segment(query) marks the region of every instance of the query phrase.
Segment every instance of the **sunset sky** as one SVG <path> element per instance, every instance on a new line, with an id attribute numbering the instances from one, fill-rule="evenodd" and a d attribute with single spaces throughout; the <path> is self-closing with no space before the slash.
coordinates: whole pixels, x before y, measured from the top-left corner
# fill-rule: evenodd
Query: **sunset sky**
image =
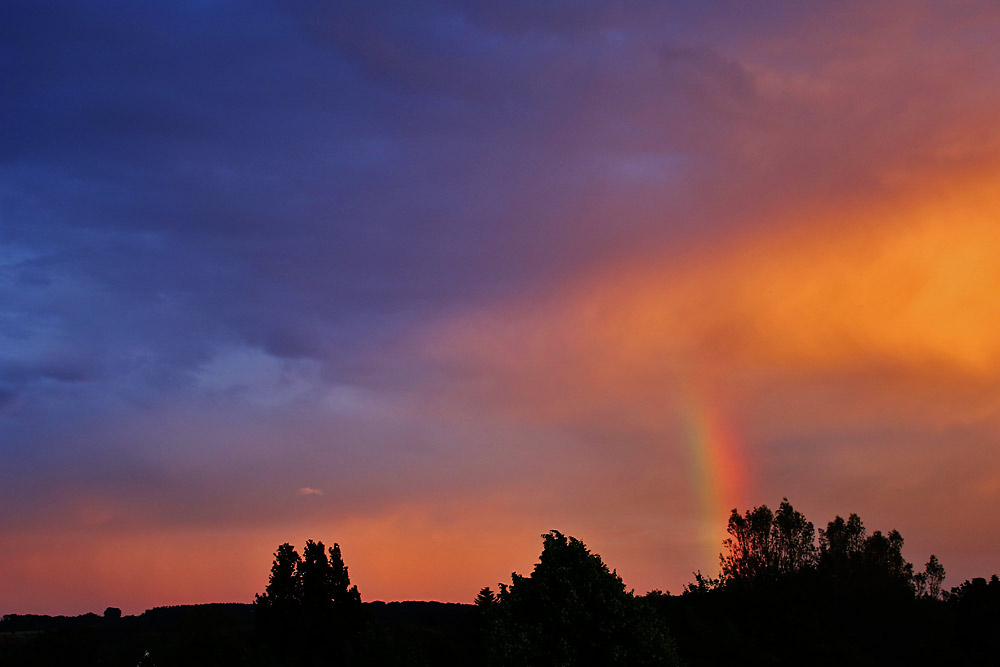
<path id="1" fill-rule="evenodd" d="M 900 530 L 906 557 L 920 569 L 933 552 L 948 570 L 947 586 L 1000 571 L 1000 6 L 991 0 L 786 2 L 522 1 L 488 2 L 7 0 L 0 16 L 0 613 L 99 613 L 110 604 L 134 614 L 156 605 L 250 600 L 264 585 L 278 543 L 338 542 L 363 599 L 472 601 L 479 589 L 530 571 L 551 528 L 581 538 L 640 593 L 656 588 L 678 593 L 697 570 L 715 574 L 728 510 L 789 500 L 817 525 L 856 511 L 870 530 Z"/>

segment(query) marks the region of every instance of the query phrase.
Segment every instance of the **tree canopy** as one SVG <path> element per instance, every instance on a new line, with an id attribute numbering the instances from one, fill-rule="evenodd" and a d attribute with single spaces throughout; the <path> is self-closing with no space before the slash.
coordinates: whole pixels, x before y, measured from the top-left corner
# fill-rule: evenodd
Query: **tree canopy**
<path id="1" fill-rule="evenodd" d="M 721 571 L 717 586 L 758 585 L 772 583 L 797 575 L 810 575 L 816 584 L 822 582 L 846 595 L 896 595 L 941 598 L 944 568 L 933 554 L 922 573 L 915 574 L 913 566 L 902 554 L 903 538 L 898 531 L 892 530 L 885 534 L 877 530 L 869 535 L 860 517 L 852 512 L 846 520 L 838 515 L 816 534 L 813 525 L 784 498 L 775 513 L 764 504 L 741 513 L 733 508 L 727 527 L 729 536 L 723 543 L 724 553 L 720 555 Z M 688 587 L 693 592 L 704 590 L 706 580 L 699 576 L 698 586 Z"/>
<path id="2" fill-rule="evenodd" d="M 674 644 L 662 623 L 632 592 L 627 591 L 621 578 L 579 540 L 556 531 L 543 535 L 543 547 L 539 562 L 528 577 L 512 573 L 511 585 L 500 584 L 498 595 L 488 588 L 481 590 L 476 600 L 487 621 L 488 640 L 499 664 L 543 667 L 552 666 L 669 665 L 677 663 Z"/>
<path id="3" fill-rule="evenodd" d="M 801 513 L 795 510 L 785 497 L 775 514 L 764 504 L 740 515 L 736 509 L 732 510 L 727 529 L 730 536 L 723 544 L 729 553 L 721 557 L 722 581 L 755 581 L 771 579 L 808 568 L 815 563 L 814 527 Z"/>

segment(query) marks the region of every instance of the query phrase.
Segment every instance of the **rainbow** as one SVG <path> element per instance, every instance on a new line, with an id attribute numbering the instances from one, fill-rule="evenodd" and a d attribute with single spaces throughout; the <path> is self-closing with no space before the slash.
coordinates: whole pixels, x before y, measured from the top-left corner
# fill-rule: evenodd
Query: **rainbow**
<path id="1" fill-rule="evenodd" d="M 743 454 L 743 447 L 724 418 L 724 413 L 717 403 L 706 400 L 704 392 L 698 392 L 693 396 L 689 395 L 683 415 L 683 425 L 694 485 L 697 491 L 700 514 L 699 523 L 705 528 L 702 537 L 706 544 L 707 565 L 704 570 L 705 575 L 716 575 L 722 540 L 726 537 L 726 528 L 730 512 L 743 498 L 747 479 L 747 468 Z"/>

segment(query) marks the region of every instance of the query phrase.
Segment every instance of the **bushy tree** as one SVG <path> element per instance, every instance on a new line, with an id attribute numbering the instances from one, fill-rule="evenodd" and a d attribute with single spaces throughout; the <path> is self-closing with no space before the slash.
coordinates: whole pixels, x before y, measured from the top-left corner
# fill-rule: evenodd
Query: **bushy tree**
<path id="1" fill-rule="evenodd" d="M 851 513 L 847 521 L 838 515 L 833 521 L 829 522 L 826 529 L 820 529 L 819 538 L 820 560 L 826 566 L 834 570 L 840 570 L 848 567 L 848 563 L 857 558 L 864 552 L 866 537 L 866 531 L 860 518 L 857 514 Z"/>
<path id="2" fill-rule="evenodd" d="M 773 559 L 773 549 L 771 531 L 773 514 L 766 504 L 746 511 L 742 516 L 734 507 L 728 522 L 727 531 L 730 536 L 722 543 L 728 553 L 721 558 L 722 579 L 728 582 L 736 580 L 758 580 L 769 572 Z"/>
<path id="3" fill-rule="evenodd" d="M 579 540 L 552 530 L 543 536 L 543 548 L 539 562 L 528 577 L 513 573 L 511 585 L 501 584 L 498 596 L 489 588 L 481 590 L 476 601 L 489 626 L 487 639 L 499 664 L 523 667 L 554 667 L 630 665 L 676 665 L 676 654 L 673 641 L 652 610 L 625 588 L 621 578 Z"/>
<path id="4" fill-rule="evenodd" d="M 817 555 L 814 526 L 802 513 L 795 510 L 785 497 L 775 514 L 772 526 L 775 556 L 775 566 L 779 573 L 788 573 L 802 571 L 814 565 Z"/>
<path id="5" fill-rule="evenodd" d="M 782 576 L 812 567 L 816 562 L 815 531 L 813 525 L 803 514 L 795 510 L 785 497 L 775 514 L 765 505 L 748 510 L 742 515 L 733 508 L 726 531 L 731 535 L 722 543 L 727 553 L 720 556 L 721 566 L 721 578 L 724 583 L 770 581 Z"/>
<path id="6" fill-rule="evenodd" d="M 782 580 L 792 588 L 806 586 L 837 599 L 887 599 L 902 600 L 916 596 L 940 598 L 944 569 L 933 555 L 922 573 L 915 575 L 913 567 L 902 555 L 904 540 L 898 531 L 868 533 L 858 514 L 850 514 L 847 520 L 839 516 L 818 531 L 818 546 L 813 524 L 793 508 L 786 497 L 774 514 L 765 504 L 740 514 L 734 508 L 728 524 L 729 537 L 722 543 L 726 550 L 721 556 L 720 586 L 770 585 Z M 690 591 L 707 590 L 703 585 L 688 586 Z M 787 578 L 797 574 L 794 584 Z"/>
<path id="7" fill-rule="evenodd" d="M 884 537 L 880 531 L 876 531 L 866 540 L 863 565 L 868 573 L 885 575 L 887 578 L 909 583 L 913 575 L 913 566 L 902 555 L 903 538 L 898 531 L 892 530 Z"/>
<path id="8" fill-rule="evenodd" d="M 904 558 L 902 551 L 904 540 L 898 531 L 894 530 L 885 535 L 879 530 L 868 535 L 863 523 L 858 515 L 852 513 L 846 521 L 840 516 L 829 522 L 825 530 L 820 529 L 818 570 L 823 579 L 847 595 L 862 593 L 869 596 L 885 596 L 906 597 L 927 584 L 925 575 L 914 576 L 913 565 Z M 939 564 L 933 556 L 932 576 L 936 577 Z M 943 567 L 940 574 L 943 580 Z"/>
<path id="9" fill-rule="evenodd" d="M 1000 616 L 1000 576 L 994 573 L 988 582 L 983 576 L 967 580 L 960 585 L 952 588 L 946 599 L 950 604 L 962 606 L 973 609 L 981 615 L 984 610 L 990 609 L 995 616 Z"/>

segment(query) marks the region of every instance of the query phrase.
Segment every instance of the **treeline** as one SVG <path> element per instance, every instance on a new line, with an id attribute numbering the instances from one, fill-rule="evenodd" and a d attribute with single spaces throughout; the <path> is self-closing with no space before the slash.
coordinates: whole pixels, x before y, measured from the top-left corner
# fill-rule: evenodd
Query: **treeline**
<path id="1" fill-rule="evenodd" d="M 282 655 L 259 634 L 252 603 L 203 604 L 153 608 L 140 615 L 109 621 L 94 613 L 74 617 L 8 614 L 0 622 L 0 665 L 15 667 L 48 667 L 58 665 L 141 667 L 215 667 L 236 666 L 259 667 L 288 664 L 431 665 L 467 665 L 468 656 L 480 651 L 478 617 L 474 605 L 422 601 L 388 602 L 363 602 L 360 612 L 365 631 L 362 637 L 366 654 L 350 660 L 326 660 L 320 655 L 314 663 L 293 663 L 291 654 Z"/>
<path id="2" fill-rule="evenodd" d="M 868 532 L 860 517 L 852 513 L 846 520 L 838 516 L 818 530 L 785 499 L 774 513 L 766 505 L 730 515 L 718 576 L 697 575 L 679 597 L 654 592 L 647 595 L 677 639 L 679 652 L 690 665 L 714 665 L 736 660 L 744 664 L 775 665 L 897 665 L 1000 665 L 1000 578 L 974 579 L 947 591 L 943 587 L 945 568 L 932 554 L 919 572 L 902 554 L 904 539 L 896 530 Z"/>
<path id="3" fill-rule="evenodd" d="M 1000 578 L 970 580 L 948 592 L 942 588 L 946 570 L 933 554 L 919 571 L 903 557 L 903 538 L 897 530 L 868 532 L 860 516 L 836 517 L 819 530 L 785 498 L 775 512 L 764 505 L 730 516 L 717 575 L 696 574 L 680 596 L 653 590 L 642 597 L 626 591 L 621 579 L 578 541 L 554 531 L 543 537 L 543 554 L 529 578 L 514 574 L 510 585 L 501 584 L 497 592 L 485 587 L 477 599 L 484 625 L 484 646 L 492 664 L 504 667 L 518 665 L 849 665 L 1000 664 Z"/>
<path id="4" fill-rule="evenodd" d="M 290 543 L 278 546 L 266 585 L 251 605 L 205 605 L 151 610 L 138 617 L 122 617 L 117 609 L 73 618 L 7 615 L 0 622 L 0 664 L 157 665 L 313 666 L 318 665 L 474 665 L 554 667 L 634 665 L 865 665 L 1000 665 L 1000 577 L 977 578 L 945 591 L 945 569 L 933 554 L 919 570 L 903 557 L 903 537 L 896 531 L 868 531 L 859 516 L 836 517 L 818 530 L 785 499 L 774 512 L 765 505 L 730 515 L 717 574 L 698 573 L 678 596 L 656 590 L 640 596 L 581 541 L 554 531 L 543 536 L 540 560 L 529 575 L 512 574 L 511 582 L 482 588 L 473 604 L 409 603 L 363 603 L 338 547 L 308 540 L 300 554 Z"/>
<path id="5" fill-rule="evenodd" d="M 9 614 L 0 619 L 0 665 L 23 667 L 66 665 L 122 666 L 151 665 L 251 665 L 254 640 L 252 607 L 248 604 L 222 603 L 153 608 L 137 616 L 122 616 L 119 609 L 110 606 L 101 617 L 92 613 L 74 617 Z M 147 652 L 158 657 L 155 662 L 146 656 Z"/>

